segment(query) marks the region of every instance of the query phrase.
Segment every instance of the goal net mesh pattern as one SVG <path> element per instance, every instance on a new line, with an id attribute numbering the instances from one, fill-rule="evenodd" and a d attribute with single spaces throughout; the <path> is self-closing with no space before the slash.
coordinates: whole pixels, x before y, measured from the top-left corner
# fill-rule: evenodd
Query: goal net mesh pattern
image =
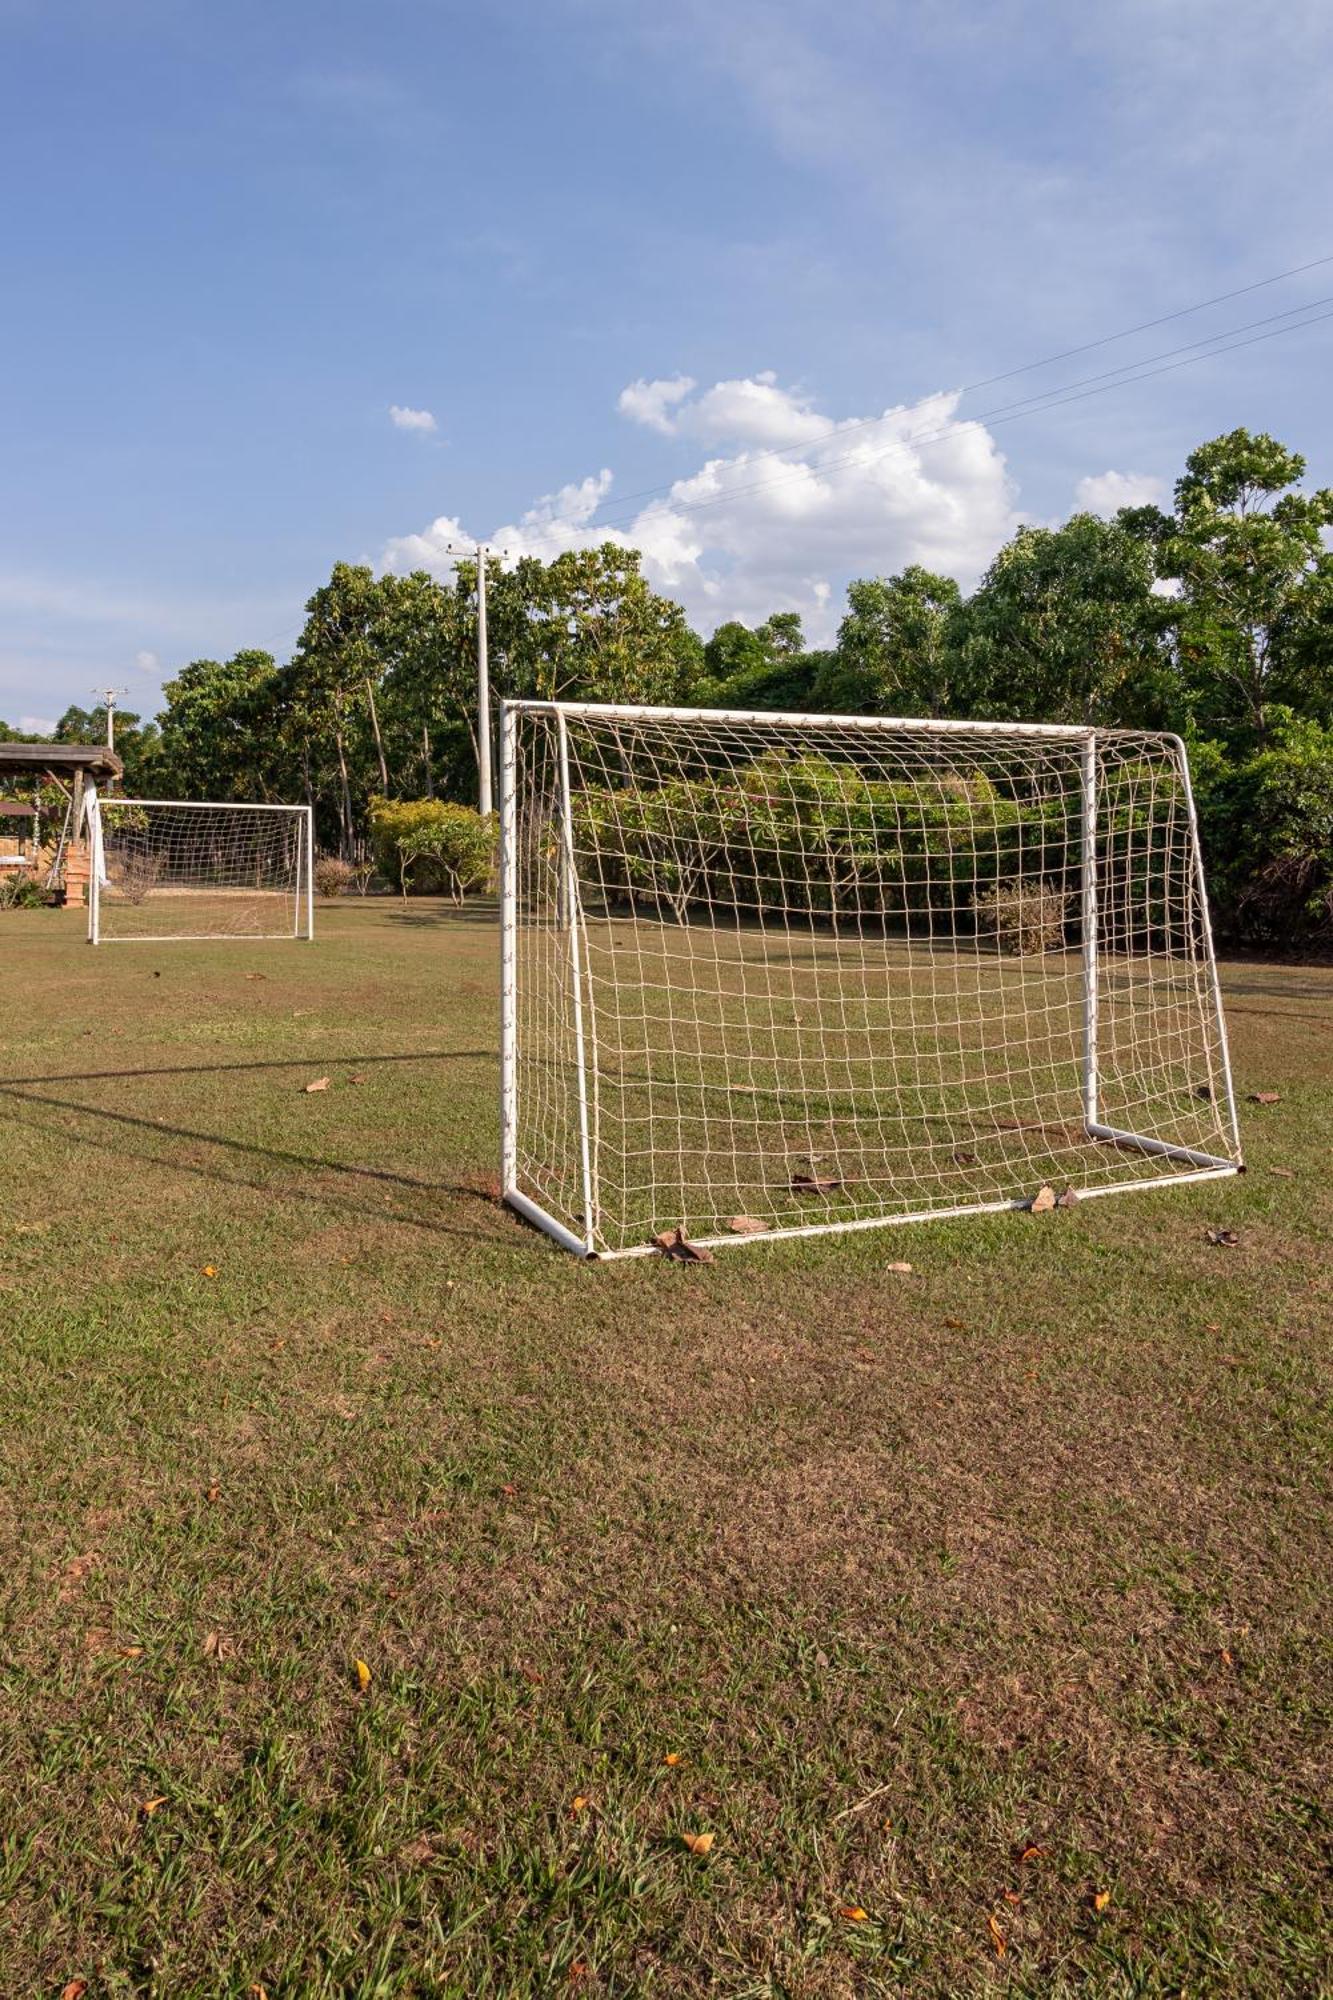
<path id="1" fill-rule="evenodd" d="M 94 882 L 94 933 L 98 941 L 293 937 L 306 934 L 305 870 L 308 820 L 304 809 L 101 799 L 90 811 Z"/>
<path id="2" fill-rule="evenodd" d="M 1043 737 L 991 726 L 968 734 L 824 719 L 626 713 L 516 704 L 506 712 L 503 757 L 507 898 L 506 1182 L 598 1252 L 631 1252 L 678 1225 L 695 1241 L 1020 1204 L 1046 1185 L 1085 1194 L 1236 1163 L 1234 1115 L 1186 774 L 1174 738 L 1099 732 L 1091 767 L 1086 733 Z"/>

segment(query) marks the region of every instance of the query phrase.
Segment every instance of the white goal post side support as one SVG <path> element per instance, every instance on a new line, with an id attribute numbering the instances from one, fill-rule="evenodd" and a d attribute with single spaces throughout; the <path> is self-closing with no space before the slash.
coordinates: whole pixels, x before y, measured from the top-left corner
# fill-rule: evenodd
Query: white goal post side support
<path id="1" fill-rule="evenodd" d="M 89 786 L 86 811 L 90 854 L 90 883 L 88 905 L 88 941 L 95 945 L 111 942 L 149 942 L 154 943 L 251 940 L 314 939 L 314 818 L 312 806 L 258 801 L 212 801 L 115 797 L 104 798 Z M 113 886 L 107 863 L 106 815 L 122 812 L 171 812 L 183 814 L 238 814 L 284 816 L 297 827 L 294 864 L 288 884 L 256 891 L 291 903 L 291 926 L 276 931 L 156 932 L 139 936 L 112 936 L 105 925 L 106 892 Z"/>
<path id="2" fill-rule="evenodd" d="M 950 772 L 948 750 L 929 751 L 925 738 L 955 743 L 957 759 L 980 758 L 1015 745 L 1015 767 L 1026 776 L 1023 747 L 1056 758 L 1068 789 L 1066 848 L 1058 865 L 1058 880 L 1072 878 L 1071 923 L 1078 917 L 1077 969 L 1081 994 L 1076 1126 L 1095 1147 L 1096 1164 L 1084 1182 L 1069 1181 L 1079 1198 L 1228 1177 L 1243 1169 L 1235 1098 L 1187 757 L 1179 738 L 1136 731 L 1102 731 L 1083 725 L 942 720 L 547 701 L 517 701 L 500 705 L 501 1096 L 501 1199 L 570 1252 L 586 1259 L 652 1254 L 655 1244 L 646 1234 L 638 1241 L 614 1240 L 614 1209 L 607 1210 L 604 1234 L 601 1195 L 603 1111 L 599 1102 L 605 1064 L 612 1140 L 604 1170 L 623 1179 L 628 1165 L 642 1171 L 665 1203 L 673 1201 L 672 1170 L 686 1171 L 686 1152 L 662 1165 L 615 1149 L 617 1115 L 628 1132 L 634 1120 L 615 1100 L 633 1088 L 659 1091 L 679 1122 L 682 1097 L 691 1087 L 702 1093 L 707 1116 L 717 1121 L 701 1145 L 738 1146 L 736 1134 L 746 1123 L 746 1097 L 778 1091 L 777 1120 L 800 1120 L 781 1095 L 782 1082 L 745 1083 L 743 1063 L 755 1059 L 743 1028 L 736 1047 L 745 1052 L 733 1066 L 727 1051 L 728 1003 L 737 997 L 717 972 L 717 992 L 696 985 L 717 970 L 719 944 L 753 953 L 750 965 L 767 965 L 769 949 L 791 951 L 791 930 L 784 878 L 769 915 L 751 905 L 719 913 L 708 906 L 703 916 L 663 916 L 661 902 L 644 912 L 644 892 L 620 884 L 618 908 L 609 902 L 595 924 L 584 905 L 582 881 L 600 859 L 575 805 L 575 784 L 626 787 L 624 795 L 652 799 L 680 771 L 706 768 L 710 754 L 732 783 L 767 752 L 795 757 L 819 755 L 830 742 L 840 749 L 857 741 L 873 747 L 850 757 L 896 773 L 915 748 Z M 721 1234 L 717 1225 L 690 1238 L 701 1247 L 715 1248 L 741 1241 L 767 1241 L 1026 1208 L 1033 1190 L 998 1199 L 995 1186 L 958 1187 L 959 1200 L 949 1201 L 940 1171 L 930 1166 L 923 1191 L 937 1196 L 930 1206 L 906 1200 L 894 1189 L 891 1212 L 839 1215 L 806 1222 L 775 1212 L 770 1223 L 749 1228 L 750 1216 L 738 1214 L 740 1228 Z M 1184 1006 L 1172 997 L 1170 969 L 1189 960 L 1187 984 L 1197 988 L 1192 1047 L 1215 1081 L 1193 1093 L 1213 1104 L 1213 1112 L 1192 1127 L 1187 1117 L 1165 1111 L 1143 1095 L 1158 1086 L 1153 1034 L 1160 1036 L 1161 1020 L 1138 1020 L 1134 1008 Z M 936 882 L 929 859 L 923 861 L 929 935 L 923 940 L 886 929 L 889 917 L 861 907 L 859 884 L 846 943 L 859 945 L 861 971 L 876 950 L 887 968 L 892 944 L 937 960 L 963 957 L 966 932 L 936 927 L 932 899 Z M 1106 903 L 1113 810 L 1113 771 L 1131 791 L 1130 815 L 1164 812 L 1170 822 L 1164 861 L 1150 843 L 1140 849 L 1123 832 L 1117 898 L 1140 893 L 1146 903 L 1129 918 L 1116 903 Z M 724 1080 L 691 1085 L 683 1081 L 660 1037 L 682 1027 L 681 1061 L 696 1059 L 688 1013 L 672 1013 L 673 1005 L 696 1007 L 718 1001 L 717 1019 L 706 1020 L 725 1045 L 708 1049 Z M 1012 1064 L 998 1071 L 999 1082 L 1017 1093 L 1031 1073 L 1033 1089 L 1050 1088 L 1040 1081 L 1037 1057 L 1020 1044 Z M 645 1017 L 656 1006 L 655 1029 L 621 1006 L 636 966 L 654 998 L 642 1002 Z M 1160 1113 L 1162 1132 L 1112 1122 L 1116 1087 L 1122 1107 L 1143 1097 L 1148 1127 Z M 960 1029 L 958 991 L 939 988 L 951 1006 L 936 1006 L 937 1026 Z M 879 1004 L 893 1010 L 894 983 L 915 975 L 876 967 L 883 986 Z M 851 1117 L 873 1124 L 879 1107 L 850 1088 Z M 984 825 L 975 838 L 974 889 L 985 883 Z M 609 981 L 622 981 L 610 988 L 607 1043 L 598 1043 L 598 1011 Z M 838 969 L 829 996 L 831 1036 L 845 1033 L 835 1022 L 846 992 L 837 990 Z M 789 1058 L 796 1080 L 805 1088 L 815 1060 L 805 1053 Z M 622 740 L 651 766 L 648 780 L 635 780 Z M 696 808 L 683 808 L 684 838 L 704 839 Z M 616 749 L 598 762 L 588 744 L 598 730 Z M 534 1112 L 525 1099 L 544 1064 L 543 1099 Z M 653 1231 L 671 1228 L 681 1218 L 665 1207 L 653 1217 Z M 1045 1125 L 1018 1125 L 1011 1119 L 998 1121 L 1006 1131 L 1045 1133 Z M 1136 951 L 1145 968 L 1141 994 L 1129 976 Z M 910 1017 L 905 1030 L 904 1077 L 913 1060 Z M 557 1048 L 543 1011 L 560 1010 Z M 571 773 L 571 738 L 578 732 L 580 747 L 579 772 Z M 1163 870 L 1164 889 L 1141 874 L 1155 863 Z M 825 1051 L 820 1071 L 825 1091 L 835 1059 Z M 748 986 L 742 963 L 740 999 L 752 990 L 764 1001 L 763 985 Z M 972 911 L 951 886 L 954 917 Z M 823 933 L 831 962 L 839 949 L 826 921 Z M 1041 1031 L 1020 1018 L 1017 1031 L 1036 1039 Z M 875 744 L 904 746 L 875 761 Z M 1154 767 L 1144 779 L 1131 761 L 1135 756 Z M 773 1143 L 777 1163 L 787 1159 L 781 1134 Z M 663 745 L 660 769 L 644 746 Z M 1126 1155 L 1126 1170 L 1118 1175 L 1113 1164 L 1117 1152 Z M 558 977 L 559 992 L 533 990 Z M 529 1133 L 527 1120 L 539 1117 L 540 1136 Z M 1033 1019 L 1051 1004 L 1037 996 Z M 1223 1140 L 1221 1147 L 1194 1142 L 1196 1129 L 1203 1140 Z M 648 1076 L 633 1074 L 634 1062 L 642 1066 L 647 1056 Z M 998 1014 L 1007 1019 L 1008 1000 L 1001 995 Z M 1127 1161 L 1136 1154 L 1140 1169 L 1131 1175 Z M 651 971 L 644 973 L 645 949 L 651 953 Z M 1153 1160 L 1164 1162 L 1160 1173 L 1149 1170 Z M 742 747 L 753 730 L 754 750 Z M 973 938 L 969 966 L 980 948 Z M 1148 907 L 1154 892 L 1163 908 Z M 1020 991 L 1027 975 L 1020 959 Z M 969 1160 L 966 1152 L 954 1151 L 955 1160 Z M 1141 783 L 1145 805 L 1132 787 Z M 560 1090 L 545 1087 L 556 1076 Z M 569 1157 L 557 1152 L 563 1138 Z M 1025 852 L 1017 866 L 1031 866 Z M 836 894 L 832 932 L 838 923 Z M 594 788 L 593 798 L 612 796 Z M 1161 939 L 1153 925 L 1167 927 Z M 1007 1049 L 996 1059 L 1008 1063 Z"/>

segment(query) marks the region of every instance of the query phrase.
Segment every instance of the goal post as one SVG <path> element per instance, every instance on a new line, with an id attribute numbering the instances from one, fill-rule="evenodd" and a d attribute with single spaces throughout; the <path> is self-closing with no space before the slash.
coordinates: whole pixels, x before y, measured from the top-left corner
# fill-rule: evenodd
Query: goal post
<path id="1" fill-rule="evenodd" d="M 1174 735 L 1078 727 L 514 701 L 501 708 L 501 1187 L 508 1204 L 581 1256 L 640 1255 L 672 1231 L 703 1247 L 1025 1207 L 1044 1186 L 1073 1199 L 1234 1174 L 1243 1164 L 1186 748 Z"/>
<path id="2" fill-rule="evenodd" d="M 96 945 L 112 942 L 313 938 L 313 815 L 311 807 L 266 803 L 109 798 L 93 792 L 86 808 L 90 852 L 89 941 Z"/>

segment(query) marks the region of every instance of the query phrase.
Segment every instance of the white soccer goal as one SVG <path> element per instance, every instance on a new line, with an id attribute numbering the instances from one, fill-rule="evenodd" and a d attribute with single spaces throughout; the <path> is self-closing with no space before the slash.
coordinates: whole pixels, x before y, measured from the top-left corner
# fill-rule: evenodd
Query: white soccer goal
<path id="1" fill-rule="evenodd" d="M 91 942 L 313 938 L 313 834 L 311 809 L 305 806 L 103 798 L 94 793 L 89 798 L 87 823 L 91 854 L 88 936 Z"/>
<path id="2" fill-rule="evenodd" d="M 502 1191 L 512 1206 L 578 1255 L 635 1255 L 677 1228 L 701 1246 L 1024 1207 L 1047 1186 L 1067 1199 L 1233 1174 L 1242 1160 L 1186 752 L 1176 737 L 1059 726 L 941 722 L 519 702 L 502 710 Z"/>

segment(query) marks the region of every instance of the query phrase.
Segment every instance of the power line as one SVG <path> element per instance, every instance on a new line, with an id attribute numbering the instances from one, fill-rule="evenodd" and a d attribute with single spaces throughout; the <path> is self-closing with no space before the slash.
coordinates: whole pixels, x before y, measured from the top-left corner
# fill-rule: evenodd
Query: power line
<path id="1" fill-rule="evenodd" d="M 1134 336 L 1333 263 L 1333 252 L 1305 263 L 1120 330 L 1005 371 L 962 384 L 955 393 L 960 397 Z M 886 413 L 846 423 L 831 423 L 822 432 L 787 445 L 771 447 L 754 454 L 748 462 L 752 465 L 819 445 L 825 438 L 844 437 L 884 421 Z M 610 499 L 592 510 L 589 522 L 606 506 L 622 509 L 638 501 L 672 491 L 674 480 Z M 1292 313 L 1308 309 L 1304 306 L 1288 309 Z"/>
<path id="2" fill-rule="evenodd" d="M 979 413 L 976 417 L 956 420 L 936 431 L 894 441 L 880 450 L 863 456 L 858 450 L 790 469 L 786 474 L 730 486 L 703 499 L 675 501 L 673 512 L 693 513 L 724 504 L 739 497 L 830 471 L 854 461 L 869 465 L 898 453 L 907 455 L 975 428 L 1012 422 L 1188 366 L 1193 366 L 1227 352 L 1297 331 L 1332 317 L 1333 312 L 1314 313 L 1289 325 L 1273 325 L 1273 320 L 1290 319 L 1296 313 L 1311 314 L 1313 307 L 1333 304 L 1326 297 L 1165 352 Z M 554 530 L 527 536 L 531 543 L 553 545 L 561 540 Z M 843 436 L 870 423 L 884 423 L 890 414 L 843 427 L 837 434 Z M 613 518 L 596 524 L 614 532 L 633 524 Z M 570 525 L 583 528 L 594 524 L 590 520 Z M 1269 330 L 1253 334 L 1255 327 Z M 1206 346 L 1209 352 L 1193 352 Z"/>

